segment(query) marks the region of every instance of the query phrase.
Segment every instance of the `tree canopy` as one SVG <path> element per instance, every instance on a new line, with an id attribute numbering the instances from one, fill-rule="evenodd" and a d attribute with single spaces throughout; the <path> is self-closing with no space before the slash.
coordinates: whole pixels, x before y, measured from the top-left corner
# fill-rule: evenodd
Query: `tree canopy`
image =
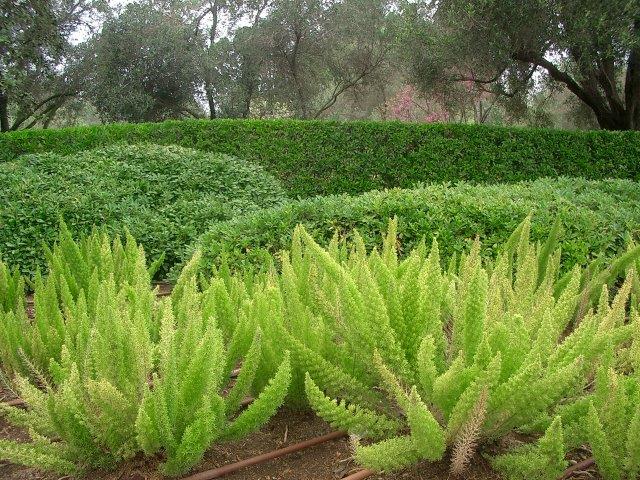
<path id="1" fill-rule="evenodd" d="M 100 0 L 0 0 L 0 130 L 5 131 L 34 126 L 39 122 L 47 124 L 66 100 L 80 93 L 80 80 L 77 76 L 77 51 L 70 43 L 70 36 L 79 29 L 89 27 L 90 18 L 95 19 L 106 7 L 106 3 Z"/>
<path id="2" fill-rule="evenodd" d="M 109 5 L 106 0 L 0 0 L 0 125 L 2 131 L 84 122 L 149 121 L 190 117 L 228 118 L 360 118 L 514 124 L 569 128 L 640 129 L 640 3 L 636 0 L 269 0 L 130 0 Z"/>
<path id="3" fill-rule="evenodd" d="M 420 47 L 415 49 L 412 61 L 414 78 L 427 87 L 437 82 L 471 82 L 486 92 L 512 97 L 532 89 L 534 75 L 539 74 L 547 81 L 559 84 L 591 110 L 601 128 L 610 129 L 640 129 L 640 3 L 635 0 L 480 0 L 433 0 L 414 5 L 409 14 L 417 30 L 406 38 Z"/>

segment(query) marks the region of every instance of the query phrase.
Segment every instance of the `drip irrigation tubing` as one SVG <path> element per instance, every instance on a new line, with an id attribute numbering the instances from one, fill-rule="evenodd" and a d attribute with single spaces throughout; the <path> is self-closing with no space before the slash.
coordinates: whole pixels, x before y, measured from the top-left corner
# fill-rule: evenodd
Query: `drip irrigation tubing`
<path id="1" fill-rule="evenodd" d="M 266 462 L 273 459 L 311 447 L 332 440 L 342 438 L 348 436 L 347 432 L 341 431 L 335 431 L 324 435 L 316 437 L 279 449 L 216 468 L 205 471 L 185 477 L 181 480 L 209 480 L 221 477 L 246 467 Z"/>
<path id="2" fill-rule="evenodd" d="M 377 472 L 367 469 L 363 469 L 365 470 L 360 470 L 346 477 L 343 477 L 342 480 L 362 480 L 367 478 L 377 473 Z"/>
<path id="3" fill-rule="evenodd" d="M 560 478 L 559 480 L 565 480 L 571 478 L 575 474 L 580 471 L 590 467 L 594 465 L 595 461 L 593 457 L 591 457 L 583 461 L 577 463 L 569 467 Z"/>

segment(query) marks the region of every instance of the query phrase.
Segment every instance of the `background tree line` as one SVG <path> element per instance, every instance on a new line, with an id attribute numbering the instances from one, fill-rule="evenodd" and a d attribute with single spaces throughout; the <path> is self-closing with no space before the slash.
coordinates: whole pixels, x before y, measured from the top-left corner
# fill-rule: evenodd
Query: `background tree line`
<path id="1" fill-rule="evenodd" d="M 360 118 L 516 124 L 570 128 L 640 129 L 640 3 L 636 0 L 283 0 L 147 0 L 110 2 L 106 0 L 0 0 L 0 126 L 2 131 L 83 123 L 160 121 L 171 118 Z"/>

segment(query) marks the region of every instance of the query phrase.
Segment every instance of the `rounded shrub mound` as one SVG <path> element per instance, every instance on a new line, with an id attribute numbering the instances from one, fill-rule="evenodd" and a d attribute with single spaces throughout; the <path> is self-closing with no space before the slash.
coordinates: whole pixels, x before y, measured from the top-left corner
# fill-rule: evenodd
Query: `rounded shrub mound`
<path id="1" fill-rule="evenodd" d="M 109 232 L 122 233 L 128 229 L 144 246 L 151 259 L 165 253 L 165 261 L 159 272 L 161 276 L 182 256 L 182 250 L 214 223 L 262 208 L 280 205 L 285 201 L 286 195 L 279 182 L 258 166 L 227 155 L 206 153 L 181 147 L 139 144 L 135 145 L 115 145 L 65 156 L 52 153 L 26 155 L 0 166 L 0 254 L 5 261 L 20 268 L 23 273 L 32 274 L 43 265 L 42 245 L 56 240 L 60 219 L 64 220 L 73 234 L 86 232 L 94 226 L 103 227 Z"/>
<path id="2" fill-rule="evenodd" d="M 586 261 L 590 257 L 602 253 L 608 257 L 625 246 L 628 232 L 635 236 L 640 227 L 640 184 L 625 180 L 590 181 L 572 178 L 558 178 L 523 182 L 511 184 L 477 186 L 466 183 L 424 186 L 414 189 L 397 189 L 370 192 L 357 196 L 344 195 L 312 198 L 289 203 L 278 208 L 265 210 L 216 224 L 200 238 L 197 244 L 203 251 L 206 265 L 220 261 L 223 251 L 231 266 L 260 263 L 265 257 L 265 251 L 272 253 L 290 247 L 290 236 L 296 224 L 303 224 L 313 237 L 326 243 L 335 233 L 344 236 L 356 228 L 369 248 L 381 244 L 381 232 L 385 231 L 389 217 L 398 216 L 398 239 L 401 252 L 408 252 L 424 238 L 437 237 L 445 256 L 465 250 L 476 235 L 480 237 L 485 253 L 489 255 L 506 240 L 526 215 L 532 214 L 532 239 L 541 241 L 548 236 L 557 217 L 562 225 L 563 265 L 568 266 Z"/>

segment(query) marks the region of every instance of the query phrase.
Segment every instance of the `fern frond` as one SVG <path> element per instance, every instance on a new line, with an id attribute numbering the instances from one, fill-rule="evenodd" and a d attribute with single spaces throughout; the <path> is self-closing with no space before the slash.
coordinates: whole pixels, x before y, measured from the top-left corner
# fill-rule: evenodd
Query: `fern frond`
<path id="1" fill-rule="evenodd" d="M 492 466 L 510 480 L 544 480 L 560 478 L 564 472 L 568 464 L 565 458 L 566 453 L 564 445 L 562 424 L 559 417 L 556 417 L 541 438 L 533 445 L 527 444 L 505 454 L 493 458 L 491 462 Z"/>
<path id="2" fill-rule="evenodd" d="M 239 438 L 258 428 L 268 421 L 285 399 L 291 379 L 291 365 L 288 353 L 273 378 L 251 405 L 226 427 L 222 435 L 226 439 Z"/>
<path id="3" fill-rule="evenodd" d="M 380 442 L 365 446 L 356 446 L 354 456 L 356 462 L 366 468 L 381 472 L 389 472 L 407 467 L 417 462 L 421 459 L 421 455 L 411 436 L 398 436 Z"/>
<path id="4" fill-rule="evenodd" d="M 249 392 L 259 365 L 261 352 L 261 332 L 258 328 L 254 336 L 254 339 L 245 357 L 235 383 L 225 398 L 225 410 L 227 415 L 235 413 L 239 407 L 243 399 Z"/>
<path id="5" fill-rule="evenodd" d="M 640 474 L 640 401 L 639 403 L 640 394 L 637 393 L 628 430 L 625 447 L 625 452 L 624 467 L 627 473 L 628 478 L 631 479 L 637 478 Z"/>
<path id="6" fill-rule="evenodd" d="M 400 423 L 396 420 L 354 404 L 347 404 L 345 400 L 338 401 L 331 399 L 323 394 L 307 372 L 305 379 L 305 389 L 310 406 L 318 415 L 336 429 L 348 431 L 350 433 L 374 439 L 384 438 L 398 431 Z"/>
<path id="7" fill-rule="evenodd" d="M 603 477 L 607 480 L 617 480 L 621 479 L 621 472 L 616 453 L 612 449 L 608 441 L 597 412 L 592 403 L 586 416 L 587 433 L 592 452 L 599 470 Z"/>
<path id="8" fill-rule="evenodd" d="M 42 447 L 38 447 L 29 443 L 21 443 L 4 439 L 0 439 L 0 459 L 12 463 L 54 472 L 63 475 L 73 475 L 80 472 L 80 468 L 74 463 L 59 456 L 59 452 L 54 450 L 52 453 L 47 453 Z"/>
<path id="9" fill-rule="evenodd" d="M 411 433 L 411 437 L 415 447 L 420 454 L 422 458 L 431 461 L 436 461 L 442 458 L 446 449 L 445 436 L 444 431 L 420 397 L 414 387 L 411 391 L 408 398 L 408 404 L 406 410 L 407 420 Z"/>
<path id="10" fill-rule="evenodd" d="M 480 436 L 483 424 L 486 416 L 488 391 L 486 387 L 481 393 L 467 421 L 456 436 L 453 446 L 451 458 L 451 473 L 455 476 L 461 476 L 465 471 L 470 463 L 472 458 L 475 453 Z"/>

